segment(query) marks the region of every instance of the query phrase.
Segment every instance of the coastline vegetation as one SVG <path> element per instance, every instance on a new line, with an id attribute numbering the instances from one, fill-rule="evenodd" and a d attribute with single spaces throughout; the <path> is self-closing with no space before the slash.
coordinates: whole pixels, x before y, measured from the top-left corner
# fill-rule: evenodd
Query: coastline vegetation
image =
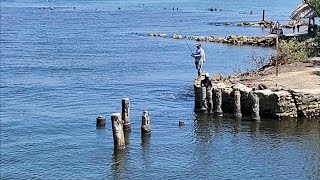
<path id="1" fill-rule="evenodd" d="M 312 7 L 313 7 L 317 14 L 320 15 L 320 0 L 311 0 L 306 2 L 311 6 Z"/>
<path id="2" fill-rule="evenodd" d="M 320 55 L 319 53 L 320 45 L 320 29 L 318 26 L 318 28 L 312 35 L 309 39 L 305 40 L 299 40 L 295 38 L 288 40 L 282 40 L 279 44 L 279 48 L 277 56 L 271 58 L 270 57 L 270 62 L 269 64 L 275 65 L 275 63 L 276 57 L 278 58 L 278 63 L 281 64 L 286 64 L 296 62 L 308 62 L 309 57 L 312 57 Z M 314 10 L 317 14 L 319 18 L 320 16 L 320 0 L 305 0 L 305 2 L 309 4 Z"/>

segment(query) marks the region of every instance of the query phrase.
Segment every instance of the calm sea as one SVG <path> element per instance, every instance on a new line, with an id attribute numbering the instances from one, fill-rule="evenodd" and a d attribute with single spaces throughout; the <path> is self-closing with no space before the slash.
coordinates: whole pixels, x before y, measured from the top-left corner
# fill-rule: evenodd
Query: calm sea
<path id="1" fill-rule="evenodd" d="M 0 111 L 1 139 L 0 179 L 195 179 L 320 179 L 320 128 L 319 121 L 302 119 L 283 121 L 263 119 L 261 125 L 247 120 L 237 121 L 227 117 L 221 119 L 208 115 L 194 115 L 193 110 L 193 81 L 197 73 L 187 45 L 194 49 L 195 41 L 188 41 L 142 36 L 148 33 L 159 33 L 191 35 L 216 35 L 223 36 L 235 34 L 246 35 L 269 34 L 267 29 L 249 27 L 221 26 L 224 22 L 234 23 L 246 21 L 257 22 L 262 19 L 262 10 L 266 9 L 266 19 L 275 21 L 286 22 L 299 0 L 229 0 L 223 1 L 201 0 L 121 0 L 1 0 L 1 44 L 0 89 L 1 107 Z M 246 46 L 233 46 L 215 43 L 203 43 L 208 56 L 203 69 L 211 74 L 229 74 L 235 71 L 250 69 L 254 66 L 248 63 L 249 56 L 255 53 L 265 57 L 274 51 L 270 48 L 265 48 Z M 131 118 L 132 128 L 127 149 L 114 152 L 110 118 L 111 113 L 121 111 L 121 97 L 129 97 L 131 104 Z M 148 110 L 150 114 L 152 132 L 151 136 L 142 138 L 140 134 L 141 118 L 143 110 Z M 96 129 L 95 117 L 104 114 L 107 118 L 106 129 Z M 223 10 L 215 12 L 207 11 L 211 7 Z M 178 121 L 185 121 L 185 126 L 178 127 Z"/>

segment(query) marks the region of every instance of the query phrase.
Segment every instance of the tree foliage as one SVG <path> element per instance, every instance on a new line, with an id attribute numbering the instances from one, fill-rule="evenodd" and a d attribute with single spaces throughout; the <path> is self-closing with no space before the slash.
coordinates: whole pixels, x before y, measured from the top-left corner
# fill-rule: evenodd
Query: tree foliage
<path id="1" fill-rule="evenodd" d="M 312 6 L 317 13 L 319 18 L 320 14 L 320 0 L 308 0 L 310 1 L 306 1 L 308 2 L 310 6 Z"/>

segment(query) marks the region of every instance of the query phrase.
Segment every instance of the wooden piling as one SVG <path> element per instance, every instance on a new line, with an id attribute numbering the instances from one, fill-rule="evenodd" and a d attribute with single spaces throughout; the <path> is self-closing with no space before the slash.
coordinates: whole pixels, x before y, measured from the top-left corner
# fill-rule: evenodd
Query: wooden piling
<path id="1" fill-rule="evenodd" d="M 106 124 L 106 118 L 103 116 L 98 116 L 96 119 L 96 127 L 99 128 L 104 128 Z"/>
<path id="2" fill-rule="evenodd" d="M 265 10 L 263 10 L 262 21 L 265 21 Z"/>
<path id="3" fill-rule="evenodd" d="M 216 105 L 215 113 L 219 116 L 223 116 L 222 103 L 222 89 L 218 87 L 218 88 L 215 89 L 215 93 Z"/>
<path id="4" fill-rule="evenodd" d="M 120 149 L 124 149 L 125 147 L 125 140 L 124 136 L 123 125 L 120 113 L 113 113 L 111 116 L 112 128 L 113 132 L 114 148 Z"/>
<path id="5" fill-rule="evenodd" d="M 129 98 L 122 98 L 122 112 L 123 128 L 125 130 L 129 130 L 131 129 L 130 116 L 130 105 Z"/>
<path id="6" fill-rule="evenodd" d="M 146 134 L 150 134 L 151 133 L 150 122 L 149 112 L 148 111 L 144 111 L 142 117 L 142 122 L 141 131 L 142 135 Z"/>
<path id="7" fill-rule="evenodd" d="M 237 88 L 235 88 L 234 91 L 234 114 L 235 118 L 239 119 L 242 118 L 241 107 L 241 94 L 239 89 Z"/>
<path id="8" fill-rule="evenodd" d="M 255 92 L 253 91 L 251 91 L 250 94 L 252 102 L 252 119 L 255 121 L 260 122 L 261 120 L 259 113 L 259 98 Z"/>

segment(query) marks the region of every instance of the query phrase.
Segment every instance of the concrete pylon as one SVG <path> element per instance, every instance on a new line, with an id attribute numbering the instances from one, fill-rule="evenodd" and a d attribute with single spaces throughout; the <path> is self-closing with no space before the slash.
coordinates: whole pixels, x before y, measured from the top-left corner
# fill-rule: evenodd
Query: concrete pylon
<path id="1" fill-rule="evenodd" d="M 96 127 L 99 128 L 104 128 L 106 124 L 106 118 L 103 116 L 98 116 L 96 119 Z"/>
<path id="2" fill-rule="evenodd" d="M 123 125 L 120 113 L 113 113 L 111 116 L 111 120 L 113 133 L 114 147 L 115 148 L 120 149 L 124 149 L 125 147 L 125 140 L 124 136 Z"/>
<path id="3" fill-rule="evenodd" d="M 222 103 L 222 89 L 220 88 L 216 88 L 215 90 L 216 106 L 215 113 L 219 116 L 223 116 Z"/>
<path id="4" fill-rule="evenodd" d="M 125 130 L 129 130 L 131 129 L 130 116 L 130 103 L 129 98 L 122 98 L 122 112 L 123 128 Z"/>
<path id="5" fill-rule="evenodd" d="M 252 102 L 252 118 L 255 122 L 256 121 L 260 122 L 261 120 L 259 113 L 260 109 L 259 108 L 259 98 L 257 94 L 253 91 L 251 91 L 250 94 Z"/>
<path id="6" fill-rule="evenodd" d="M 148 111 L 144 111 L 142 117 L 142 122 L 141 131 L 142 135 L 146 134 L 150 134 L 151 133 L 150 122 L 149 112 Z"/>
<path id="7" fill-rule="evenodd" d="M 206 87 L 201 87 L 201 102 L 200 100 L 201 111 L 206 111 L 207 110 L 207 106 L 206 103 L 207 105 L 206 100 L 207 95 L 206 92 Z"/>
<path id="8" fill-rule="evenodd" d="M 239 89 L 237 88 L 235 88 L 234 91 L 234 114 L 235 118 L 239 119 L 242 118 L 241 107 L 241 93 Z"/>

